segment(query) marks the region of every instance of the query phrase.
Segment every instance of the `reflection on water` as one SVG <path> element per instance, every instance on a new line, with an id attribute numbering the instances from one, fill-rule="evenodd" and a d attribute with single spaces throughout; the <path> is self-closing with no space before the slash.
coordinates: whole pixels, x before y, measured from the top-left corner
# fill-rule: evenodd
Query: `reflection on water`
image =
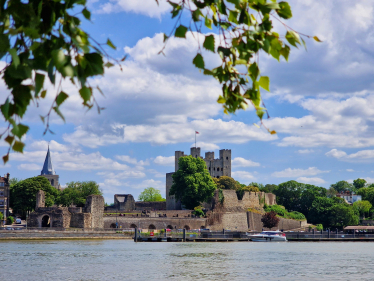
<path id="1" fill-rule="evenodd" d="M 0 242 L 0 280 L 158 280 L 170 279 L 177 280 L 246 280 L 250 279 L 263 280 L 349 280 L 353 279 L 368 280 L 374 280 L 374 268 L 371 263 L 374 259 L 374 243 L 298 243 L 294 242 L 282 243 L 256 243 L 246 242 L 224 243 L 135 243 L 129 240 L 97 240 L 91 241 L 83 240 L 77 241 L 42 241 Z"/>

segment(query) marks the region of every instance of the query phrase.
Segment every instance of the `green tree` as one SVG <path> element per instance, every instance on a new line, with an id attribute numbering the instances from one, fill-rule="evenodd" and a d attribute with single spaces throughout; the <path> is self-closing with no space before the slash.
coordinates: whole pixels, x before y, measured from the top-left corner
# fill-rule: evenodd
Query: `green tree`
<path id="1" fill-rule="evenodd" d="M 366 183 L 367 183 L 365 179 L 357 178 L 359 179 L 353 180 L 353 184 L 356 190 L 360 189 L 361 188 L 365 187 Z"/>
<path id="2" fill-rule="evenodd" d="M 199 158 L 195 158 L 191 156 L 187 156 L 179 158 L 179 169 L 173 175 L 173 184 L 170 190 L 169 195 L 175 195 L 176 199 L 181 200 L 181 203 L 188 209 L 193 209 L 201 204 L 199 203 L 209 200 L 213 196 L 216 186 L 208 171 L 204 160 Z"/>
<path id="3" fill-rule="evenodd" d="M 89 109 L 96 105 L 99 112 L 101 108 L 96 103 L 93 89 L 87 81 L 91 77 L 104 74 L 104 68 L 113 66 L 115 60 L 111 58 L 100 43 L 95 40 L 82 29 L 81 20 L 90 20 L 91 14 L 87 8 L 85 0 L 55 1 L 40 0 L 20 1 L 3 0 L 1 8 L 0 19 L 0 58 L 6 57 L 6 65 L 1 71 L 3 80 L 11 94 L 0 107 L 5 120 L 9 125 L 7 130 L 1 135 L 14 151 L 22 152 L 25 145 L 21 139 L 29 131 L 29 126 L 21 122 L 30 103 L 36 103 L 47 96 L 45 83 L 47 79 L 54 85 L 60 85 L 62 79 L 68 80 L 78 88 L 83 106 Z M 304 36 L 285 24 L 285 32 L 281 35 L 273 30 L 273 19 L 284 21 L 293 17 L 290 5 L 285 1 L 255 0 L 238 1 L 226 0 L 181 0 L 176 2 L 168 1 L 172 9 L 172 17 L 176 22 L 169 35 L 164 35 L 165 46 L 171 36 L 185 39 L 188 32 L 198 33 L 205 38 L 198 42 L 197 54 L 192 63 L 206 75 L 214 76 L 222 86 L 222 93 L 217 102 L 222 104 L 225 113 L 233 113 L 237 110 L 253 105 L 259 118 L 262 119 L 266 111 L 261 99 L 260 88 L 270 91 L 270 81 L 268 76 L 261 76 L 258 60 L 261 51 L 279 61 L 282 56 L 287 61 L 291 48 L 305 45 Z M 64 118 L 59 106 L 70 96 L 59 86 L 58 91 L 48 114 L 40 117 L 48 131 L 51 111 Z M 219 65 L 211 69 L 206 67 L 202 53 L 202 48 L 218 55 L 220 59 Z M 203 27 L 215 30 L 224 40 L 219 40 L 212 34 L 203 35 Z M 108 38 L 106 45 L 115 49 L 113 44 Z M 6 163 L 9 158 L 9 151 L 2 159 Z M 321 41 L 314 35 L 315 41 Z M 277 133 L 269 130 L 271 134 Z M 81 13 L 81 19 L 77 17 Z"/>
<path id="4" fill-rule="evenodd" d="M 256 187 L 260 189 L 264 188 L 264 185 L 262 183 L 252 182 L 248 184 L 248 186 L 252 186 Z"/>
<path id="5" fill-rule="evenodd" d="M 75 181 L 67 183 L 67 187 L 63 190 L 58 198 L 57 203 L 63 206 L 69 206 L 74 205 L 78 207 L 84 207 L 86 202 L 86 197 L 90 195 L 102 195 L 102 192 L 98 184 L 94 181 L 74 182 Z"/>
<path id="6" fill-rule="evenodd" d="M 10 188 L 10 207 L 13 208 L 14 212 L 20 213 L 24 218 L 27 212 L 35 210 L 36 200 L 36 195 L 39 190 L 43 190 L 45 193 L 45 206 L 52 206 L 55 202 L 59 194 L 59 192 L 56 188 L 52 187 L 48 179 L 42 176 L 38 176 L 36 177 L 30 178 L 20 181 L 11 187 Z"/>
<path id="7" fill-rule="evenodd" d="M 302 194 L 305 189 L 305 184 L 297 182 L 293 180 L 283 183 L 279 184 L 278 186 L 273 192 L 277 197 L 277 203 L 280 205 L 284 206 L 287 210 L 298 211 L 300 210 L 301 198 Z"/>
<path id="8" fill-rule="evenodd" d="M 9 183 L 10 187 L 14 186 L 16 184 L 21 180 L 17 178 L 11 178 L 9 181 Z"/>
<path id="9" fill-rule="evenodd" d="M 274 184 L 267 184 L 263 187 L 258 189 L 262 192 L 269 193 L 273 193 L 276 188 L 277 190 L 278 186 Z"/>
<path id="10" fill-rule="evenodd" d="M 215 180 L 216 185 L 218 189 L 224 189 L 235 190 L 239 190 L 241 187 L 241 185 L 236 182 L 233 178 L 226 176 L 221 176 L 221 177 Z"/>
<path id="11" fill-rule="evenodd" d="M 166 201 L 166 199 L 162 198 L 162 196 L 159 190 L 152 187 L 147 187 L 149 188 L 145 188 L 140 194 L 138 198 L 139 201 L 148 202 L 162 201 Z"/>
<path id="12" fill-rule="evenodd" d="M 339 228 L 341 229 L 349 225 L 358 225 L 359 221 L 359 213 L 357 209 L 345 203 L 341 204 L 336 204 L 331 207 L 329 214 L 330 216 L 329 225 L 334 228 Z"/>
<path id="13" fill-rule="evenodd" d="M 0 212 L 0 227 L 3 223 L 4 216 L 2 212 Z"/>
<path id="14" fill-rule="evenodd" d="M 362 200 L 364 200 L 369 201 L 373 206 L 374 204 L 374 187 L 370 187 L 371 186 L 367 187 L 361 188 L 357 191 L 357 194 L 362 196 Z"/>
<path id="15" fill-rule="evenodd" d="M 336 183 L 331 185 L 330 187 L 331 187 L 337 191 L 339 193 L 343 192 L 348 191 L 350 192 L 355 191 L 355 187 L 351 184 L 346 181 L 340 181 Z"/>
<path id="16" fill-rule="evenodd" d="M 334 188 L 330 186 L 330 188 L 328 189 L 326 193 L 327 197 L 332 198 L 330 197 L 335 197 L 337 193 L 337 192 Z"/>
<path id="17" fill-rule="evenodd" d="M 363 201 L 357 201 L 353 203 L 353 205 L 359 212 L 363 217 L 369 212 L 372 207 L 372 205 L 369 201 L 365 200 L 361 200 Z"/>

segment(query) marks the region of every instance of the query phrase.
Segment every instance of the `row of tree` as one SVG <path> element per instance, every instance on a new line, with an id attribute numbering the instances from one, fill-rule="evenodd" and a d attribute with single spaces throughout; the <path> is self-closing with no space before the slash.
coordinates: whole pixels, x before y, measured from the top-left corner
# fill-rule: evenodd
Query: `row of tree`
<path id="1" fill-rule="evenodd" d="M 19 181 L 16 179 L 12 179 L 10 187 L 10 206 L 14 212 L 19 214 L 23 217 L 25 217 L 27 212 L 30 212 L 34 210 L 36 202 L 36 194 L 39 190 L 43 190 L 45 193 L 45 203 L 46 207 L 55 205 L 68 206 L 75 205 L 79 207 L 85 206 L 87 196 L 95 194 L 98 195 L 102 195 L 102 191 L 97 183 L 93 181 L 79 182 L 71 182 L 67 183 L 67 187 L 61 191 L 53 187 L 45 177 L 38 176 Z"/>

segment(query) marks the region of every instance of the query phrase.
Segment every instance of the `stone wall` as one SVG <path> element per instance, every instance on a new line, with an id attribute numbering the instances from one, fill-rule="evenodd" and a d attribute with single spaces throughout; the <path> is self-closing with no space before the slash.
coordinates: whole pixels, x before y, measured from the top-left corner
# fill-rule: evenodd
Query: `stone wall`
<path id="1" fill-rule="evenodd" d="M 306 223 L 306 221 L 300 221 L 289 219 L 280 218 L 280 221 L 277 227 L 272 228 L 271 230 L 281 230 L 283 229 L 285 231 L 304 227 Z M 262 222 L 261 223 L 262 214 L 258 214 L 253 212 L 249 212 L 247 213 L 248 225 L 248 229 L 254 231 L 261 231 L 262 229 L 269 230 L 269 229 L 263 227 Z"/>
<path id="2" fill-rule="evenodd" d="M 165 201 L 161 202 L 144 202 L 138 201 L 136 202 L 135 203 L 135 210 L 155 210 L 166 210 L 166 203 Z"/>
<path id="3" fill-rule="evenodd" d="M 163 229 L 168 228 L 177 229 L 181 229 L 185 228 L 190 229 L 196 229 L 205 228 L 206 222 L 206 218 L 142 218 L 112 217 L 104 217 L 104 227 L 106 228 L 115 227 L 117 221 L 119 226 L 119 227 L 126 228 L 133 228 L 135 227 L 145 229 L 149 229 L 153 227 L 157 229 Z"/>
<path id="4" fill-rule="evenodd" d="M 75 228 L 91 228 L 91 223 L 92 217 L 91 213 L 72 213 L 71 216 L 70 227 Z"/>
<path id="5" fill-rule="evenodd" d="M 42 227 L 42 221 L 44 217 L 48 217 L 45 219 L 49 219 L 50 223 L 50 227 L 65 227 L 63 228 L 69 227 L 70 223 L 70 212 L 69 212 L 67 207 L 39 207 L 38 209 L 31 213 L 28 219 L 28 226 L 31 227 Z"/>
<path id="6" fill-rule="evenodd" d="M 45 194 L 43 190 L 39 190 L 36 195 L 36 205 L 35 209 L 41 208 L 45 207 Z"/>
<path id="7" fill-rule="evenodd" d="M 243 231 L 247 231 L 248 229 L 247 218 L 246 212 L 235 212 L 231 213 L 214 213 L 216 214 L 212 215 L 216 217 L 212 220 L 207 221 L 212 224 L 207 224 L 207 228 L 208 228 L 213 231 L 222 231 L 222 229 L 232 230 Z"/>
<path id="8" fill-rule="evenodd" d="M 103 228 L 104 226 L 103 218 L 104 206 L 105 204 L 103 196 L 99 195 L 89 195 L 86 199 L 86 203 L 85 207 L 86 213 L 91 213 L 91 228 Z"/>

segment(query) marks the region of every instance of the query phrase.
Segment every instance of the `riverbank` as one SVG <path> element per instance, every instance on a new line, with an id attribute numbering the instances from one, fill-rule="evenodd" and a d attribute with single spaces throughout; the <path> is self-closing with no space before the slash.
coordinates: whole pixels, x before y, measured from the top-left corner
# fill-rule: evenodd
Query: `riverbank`
<path id="1" fill-rule="evenodd" d="M 133 235 L 120 232 L 94 231 L 80 231 L 82 232 L 74 231 L 33 231 L 18 230 L 14 231 L 0 231 L 0 241 L 5 240 L 63 240 L 86 239 L 133 239 Z"/>

